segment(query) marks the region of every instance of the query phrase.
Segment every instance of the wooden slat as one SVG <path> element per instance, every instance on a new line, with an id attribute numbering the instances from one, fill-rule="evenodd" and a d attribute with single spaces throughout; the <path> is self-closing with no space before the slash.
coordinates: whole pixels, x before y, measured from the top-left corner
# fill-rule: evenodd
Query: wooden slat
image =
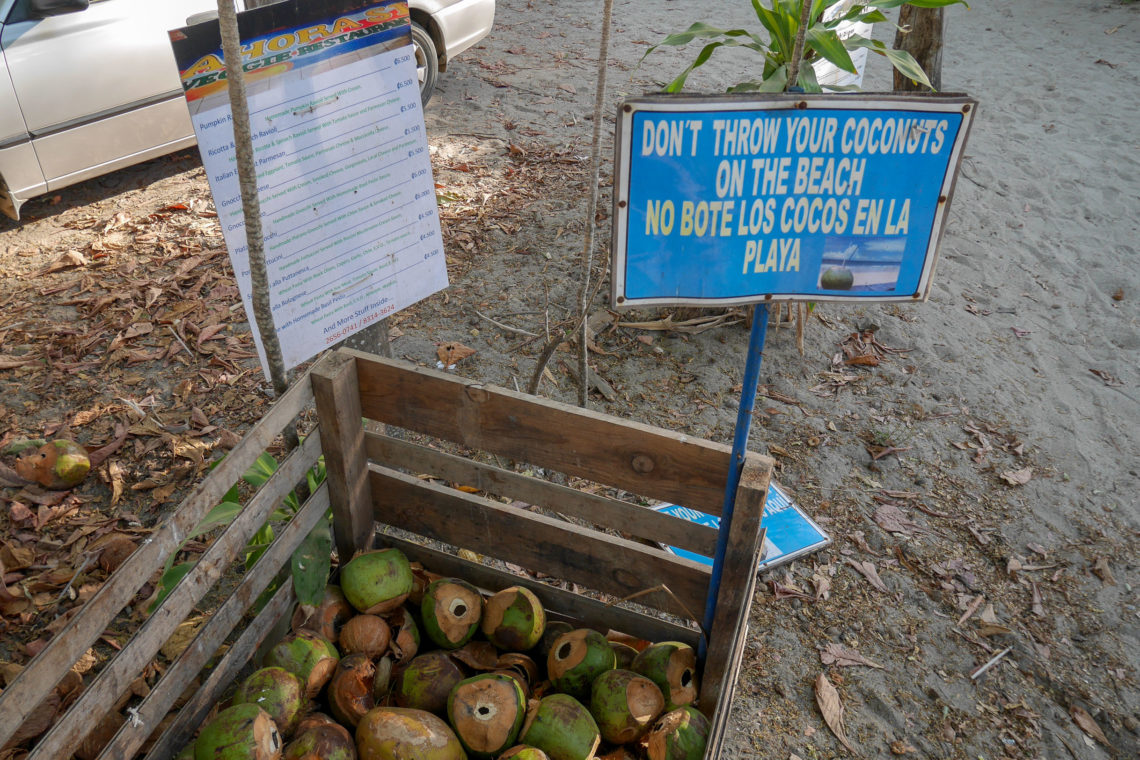
<path id="1" fill-rule="evenodd" d="M 187 648 L 169 668 L 147 697 L 135 708 L 133 720 L 126 723 L 99 756 L 99 760 L 134 756 L 185 689 L 202 668 L 213 656 L 261 593 L 268 587 L 281 568 L 289 566 L 291 555 L 316 525 L 323 521 L 330 505 L 328 485 L 322 485 L 283 528 L 252 569 L 245 575 L 229 597 L 215 610 Z"/>
<path id="2" fill-rule="evenodd" d="M 281 586 L 267 605 L 243 631 L 237 640 L 219 661 L 201 687 L 180 710 L 177 717 L 146 755 L 146 760 L 171 760 L 192 737 L 210 711 L 221 699 L 225 691 L 240 672 L 249 664 L 249 660 L 282 619 L 291 615 L 296 599 L 292 584 L 286 583 Z"/>
<path id="3" fill-rule="evenodd" d="M 743 639 L 755 586 L 762 538 L 761 521 L 772 468 L 771 459 L 750 453 L 745 461 L 736 495 L 733 518 L 730 526 L 721 584 L 719 589 L 700 690 L 701 708 L 711 718 L 712 713 L 708 703 L 730 705 L 743 645 Z"/>
<path id="4" fill-rule="evenodd" d="M 495 591 L 515 585 L 524 586 L 532 590 L 554 617 L 564 617 L 578 621 L 582 625 L 604 631 L 613 629 L 655 641 L 671 640 L 687 642 L 696 648 L 699 637 L 697 631 L 621 607 L 608 605 L 576 593 L 553 587 L 532 579 L 512 574 L 416 543 L 385 534 L 378 534 L 375 539 L 375 547 L 396 547 L 412 560 L 420 562 L 428 569 L 446 576 L 462 578 L 485 590 Z"/>
<path id="5" fill-rule="evenodd" d="M 458 547 L 471 549 L 623 598 L 665 584 L 688 610 L 680 609 L 672 596 L 658 591 L 638 598 L 640 603 L 680 615 L 700 615 L 709 581 L 709 567 L 637 543 L 433 484 L 377 465 L 370 465 L 375 519 Z"/>
<path id="6" fill-rule="evenodd" d="M 278 468 L 231 523 L 227 526 L 194 566 L 178 583 L 159 607 L 88 686 L 75 704 L 36 745 L 29 760 L 52 760 L 70 755 L 107 711 L 127 689 L 130 683 L 153 658 L 174 631 L 225 572 L 240 552 L 320 455 L 320 435 L 311 435 L 280 464 Z"/>
<path id="7" fill-rule="evenodd" d="M 480 384 L 404 363 L 355 352 L 363 413 L 371 419 L 442 438 L 643 495 L 719 515 L 721 510 L 730 456 L 729 447 L 492 386 Z"/>
<path id="8" fill-rule="evenodd" d="M 339 557 L 346 563 L 357 552 L 368 548 L 373 530 L 370 489 L 364 447 L 364 433 L 357 381 L 355 360 L 346 354 L 335 352 L 326 355 L 310 372 L 321 429 L 330 497 L 335 517 L 333 533 Z"/>
<path id="9" fill-rule="evenodd" d="M 715 551 L 717 531 L 709 526 L 700 525 L 645 507 L 580 491 L 494 466 L 482 463 L 370 431 L 365 434 L 365 447 L 369 458 L 384 466 L 405 468 L 415 473 L 426 473 L 440 479 L 447 480 L 572 516 L 640 538 L 654 541 L 712 557 Z"/>
<path id="10" fill-rule="evenodd" d="M 0 747 L 7 741 L 67 672 L 103 632 L 108 624 L 135 596 L 137 592 L 181 545 L 184 538 L 277 436 L 282 428 L 314 400 L 307 379 L 302 379 L 282 397 L 190 496 L 185 499 L 170 519 L 155 531 L 123 564 L 96 593 L 91 599 L 0 696 Z"/>

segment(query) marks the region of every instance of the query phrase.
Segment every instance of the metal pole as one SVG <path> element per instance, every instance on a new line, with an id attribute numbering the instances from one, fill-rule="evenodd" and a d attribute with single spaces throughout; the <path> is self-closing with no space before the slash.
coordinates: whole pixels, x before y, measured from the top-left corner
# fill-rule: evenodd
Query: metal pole
<path id="1" fill-rule="evenodd" d="M 702 627 L 702 633 L 699 656 L 703 659 L 707 649 L 706 637 L 712 628 L 736 497 L 745 458 L 761 365 L 769 315 L 767 303 L 757 305 L 754 313 L 740 399 L 728 476 L 716 547 Z"/>

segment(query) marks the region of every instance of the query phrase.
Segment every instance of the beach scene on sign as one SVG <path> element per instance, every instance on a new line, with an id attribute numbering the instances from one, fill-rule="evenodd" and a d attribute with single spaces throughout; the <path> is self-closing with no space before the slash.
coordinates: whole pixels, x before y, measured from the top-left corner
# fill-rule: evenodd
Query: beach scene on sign
<path id="1" fill-rule="evenodd" d="M 896 238 L 858 238 L 835 237 L 828 239 L 821 263 L 817 286 L 823 290 L 883 292 L 890 292 L 896 289 L 904 253 L 905 240 Z"/>

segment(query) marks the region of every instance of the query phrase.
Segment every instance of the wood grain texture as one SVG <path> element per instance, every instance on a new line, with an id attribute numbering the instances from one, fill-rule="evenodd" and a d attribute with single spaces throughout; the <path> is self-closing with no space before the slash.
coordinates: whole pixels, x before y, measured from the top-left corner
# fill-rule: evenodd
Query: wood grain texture
<path id="1" fill-rule="evenodd" d="M 376 520 L 455 546 L 486 554 L 623 598 L 665 584 L 687 610 L 679 607 L 674 597 L 661 591 L 639 597 L 639 603 L 688 617 L 703 610 L 709 575 L 707 567 L 641 544 L 419 480 L 418 478 L 371 464 L 374 513 Z"/>
<path id="2" fill-rule="evenodd" d="M 75 704 L 37 744 L 29 760 L 50 760 L 70 756 L 103 715 L 128 688 L 130 683 L 153 659 L 164 643 L 223 574 L 293 487 L 320 455 L 320 436 L 309 436 L 301 446 L 290 454 L 232 522 L 218 536 L 194 566 L 178 583 L 158 608 L 131 637 L 126 645 L 86 688 Z M 258 572 L 267 575 L 266 583 L 279 568 L 266 565 Z"/>
<path id="3" fill-rule="evenodd" d="M 712 719 L 713 713 L 708 704 L 730 704 L 742 653 L 749 612 L 756 582 L 757 570 L 762 543 L 761 521 L 772 469 L 769 458 L 750 453 L 746 458 L 737 491 L 724 562 L 723 579 L 718 593 L 700 690 L 701 709 Z"/>
<path id="4" fill-rule="evenodd" d="M 524 462 L 592 480 L 659 500 L 686 506 L 714 515 L 720 515 L 730 455 L 729 447 L 676 433 L 488 385 L 474 383 L 444 373 L 350 351 L 356 358 L 363 414 L 370 419 L 441 438 Z"/>
<path id="5" fill-rule="evenodd" d="M 696 630 L 620 607 L 606 604 L 579 594 L 553 587 L 533 579 L 505 572 L 416 543 L 385 534 L 377 534 L 375 541 L 376 548 L 395 547 L 404 552 L 409 558 L 443 575 L 464 578 L 483 590 L 496 591 L 512 586 L 524 586 L 534 592 L 553 618 L 564 618 L 575 621 L 583 627 L 591 627 L 603 632 L 613 629 L 652 640 L 667 640 L 682 641 L 696 647 L 699 635 Z"/>
<path id="6" fill-rule="evenodd" d="M 16 679 L 0 695 L 0 747 L 4 744 L 71 667 L 101 635 L 110 621 L 134 598 L 138 591 L 164 564 L 168 557 L 180 547 L 183 540 L 283 429 L 304 409 L 312 403 L 313 396 L 307 379 L 302 379 L 281 398 L 190 496 L 185 499 L 171 517 L 136 550 Z"/>
<path id="7" fill-rule="evenodd" d="M 357 381 L 355 359 L 343 353 L 335 352 L 326 355 L 315 365 L 310 373 L 321 430 L 330 497 L 334 513 L 333 533 L 339 557 L 345 563 L 358 552 L 367 549 L 372 535 L 371 497 L 364 443 L 364 432 Z"/>
<path id="8" fill-rule="evenodd" d="M 373 432 L 366 432 L 365 445 L 368 457 L 379 464 L 396 463 L 412 472 L 429 474 L 436 478 L 472 487 L 500 496 L 505 496 L 563 514 L 573 516 L 639 538 L 658 542 L 712 557 L 715 551 L 717 531 L 711 527 L 700 525 L 638 505 L 587 493 L 539 479 Z"/>
<path id="9" fill-rule="evenodd" d="M 260 595 L 275 578 L 279 569 L 288 566 L 293 553 L 311 531 L 324 519 L 330 504 L 329 489 L 323 484 L 282 529 L 251 571 L 245 574 L 236 588 L 209 617 L 193 641 L 171 665 L 149 694 L 135 708 L 138 724 L 128 720 L 99 756 L 98 760 L 133 757 L 143 745 L 152 731 L 216 652 Z"/>

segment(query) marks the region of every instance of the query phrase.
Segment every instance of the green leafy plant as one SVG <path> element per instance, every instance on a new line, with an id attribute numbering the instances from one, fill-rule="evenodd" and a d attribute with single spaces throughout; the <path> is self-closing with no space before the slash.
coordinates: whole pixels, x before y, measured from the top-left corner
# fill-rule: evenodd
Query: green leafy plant
<path id="1" fill-rule="evenodd" d="M 788 88 L 789 65 L 792 59 L 805 0 L 750 0 L 758 20 L 767 34 L 767 38 L 747 29 L 721 29 L 702 22 L 695 23 L 683 32 L 668 35 L 662 42 L 648 49 L 646 56 L 662 46 L 683 46 L 697 40 L 707 41 L 692 63 L 665 88 L 669 92 L 681 92 L 690 74 L 708 61 L 716 50 L 723 47 L 739 47 L 755 51 L 763 57 L 762 75 L 759 79 L 745 81 L 729 88 L 728 92 L 781 92 Z M 796 85 L 806 92 L 823 92 L 812 64 L 820 60 L 829 61 L 841 70 L 856 74 L 856 68 L 849 51 L 864 48 L 883 56 L 906 77 L 932 88 L 926 74 L 909 53 L 888 47 L 885 43 L 855 34 L 840 38 L 837 27 L 845 23 L 879 23 L 888 21 L 882 10 L 908 5 L 926 8 L 937 8 L 966 2 L 958 0 L 867 0 L 853 4 L 846 12 L 824 21 L 824 13 L 845 0 L 809 0 L 811 5 L 804 37 L 803 65 L 799 66 Z M 849 87 L 828 86 L 832 90 L 853 89 Z"/>
<path id="2" fill-rule="evenodd" d="M 298 600 L 303 604 L 319 605 L 329 575 L 332 545 L 331 512 L 309 534 L 293 554 L 291 560 L 291 577 Z M 290 492 L 279 507 L 274 510 L 267 521 L 250 539 L 245 547 L 244 566 L 247 572 L 252 568 L 276 538 L 273 524 L 289 521 L 301 508 L 300 500 L 295 492 Z M 191 532 L 182 544 L 233 523 L 243 508 L 240 495 L 240 483 L 236 483 L 224 495 L 221 502 L 213 508 Z M 159 583 L 158 592 L 147 613 L 153 612 L 177 584 L 194 566 L 194 562 L 175 563 L 177 550 L 168 559 Z M 241 479 L 255 490 L 265 484 L 277 469 L 278 463 L 269 453 L 262 453 Z M 326 479 L 325 460 L 321 457 L 314 468 L 306 473 L 309 494 L 314 492 Z M 261 606 L 277 588 L 272 584 L 262 595 L 257 606 Z"/>

